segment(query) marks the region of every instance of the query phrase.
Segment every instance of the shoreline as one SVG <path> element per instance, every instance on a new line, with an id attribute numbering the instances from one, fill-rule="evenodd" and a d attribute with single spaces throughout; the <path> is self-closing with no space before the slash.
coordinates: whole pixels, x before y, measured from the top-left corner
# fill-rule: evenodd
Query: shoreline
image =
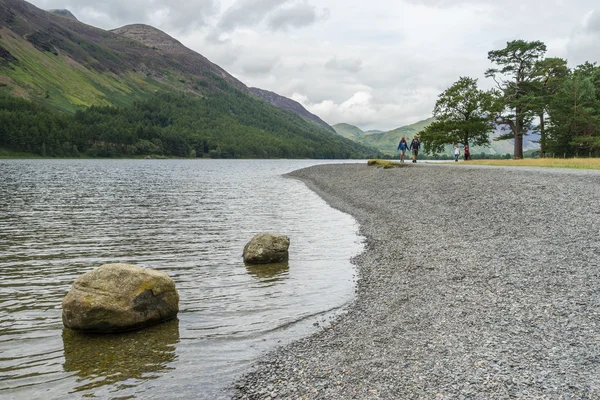
<path id="1" fill-rule="evenodd" d="M 363 164 L 313 166 L 286 175 L 301 180 L 333 207 L 351 215 L 359 222 L 361 235 L 367 237 L 365 251 L 353 260 L 358 269 L 357 295 L 348 312 L 317 333 L 269 353 L 235 384 L 234 399 L 289 398 L 356 399 L 433 398 L 594 398 L 600 396 L 600 323 L 598 315 L 600 284 L 600 245 L 596 239 L 600 205 L 600 173 L 577 170 L 487 168 L 428 164 L 388 170 L 370 168 Z"/>

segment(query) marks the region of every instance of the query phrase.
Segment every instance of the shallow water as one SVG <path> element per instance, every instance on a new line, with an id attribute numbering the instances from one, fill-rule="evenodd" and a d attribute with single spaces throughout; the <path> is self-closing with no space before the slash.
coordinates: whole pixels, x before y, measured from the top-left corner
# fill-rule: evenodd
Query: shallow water
<path id="1" fill-rule="evenodd" d="M 353 299 L 355 272 L 348 259 L 362 250 L 355 219 L 332 208 L 299 181 L 283 178 L 280 174 L 322 162 L 275 160 L 0 160 L 0 398 L 228 398 L 227 387 L 263 352 L 316 330 L 313 324 L 332 318 L 330 314 Z M 136 332 L 106 336 L 81 335 L 62 328 L 60 303 L 76 276 L 107 262 L 124 262 L 166 271 L 175 281 L 181 297 L 179 319 Z M 244 245 L 256 232 L 275 231 L 291 237 L 290 264 L 261 268 L 244 266 L 240 255 Z"/>

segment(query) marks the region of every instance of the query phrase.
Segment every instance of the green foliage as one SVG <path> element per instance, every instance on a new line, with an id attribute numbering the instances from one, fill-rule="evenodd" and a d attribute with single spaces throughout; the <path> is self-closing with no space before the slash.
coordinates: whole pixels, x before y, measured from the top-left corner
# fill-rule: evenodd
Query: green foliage
<path id="1" fill-rule="evenodd" d="M 528 42 L 523 40 L 515 40 L 507 43 L 504 49 L 490 51 L 487 58 L 499 67 L 488 69 L 485 76 L 493 78 L 497 86 L 495 93 L 496 101 L 496 122 L 509 125 L 515 143 L 514 148 L 515 158 L 523 158 L 523 141 L 522 137 L 529 127 L 535 110 L 530 103 L 530 93 L 535 90 L 536 64 L 544 55 L 546 51 L 546 45 L 539 41 Z M 509 139 L 508 135 L 501 139 Z"/>
<path id="2" fill-rule="evenodd" d="M 419 133 L 420 138 L 424 145 L 426 153 L 441 153 L 447 144 L 460 143 L 464 145 L 470 145 L 485 146 L 489 145 L 489 132 L 494 128 L 489 119 L 489 115 L 493 102 L 491 94 L 482 91 L 477 88 L 477 79 L 462 77 L 440 95 L 434 108 L 433 113 L 436 120 Z"/>
<path id="3" fill-rule="evenodd" d="M 278 109 L 248 95 L 230 89 L 228 93 L 216 93 L 206 98 L 200 98 L 194 95 L 159 93 L 145 101 L 136 102 L 130 107 L 94 106 L 74 114 L 64 114 L 25 100 L 0 94 L 0 147 L 15 151 L 21 151 L 51 157 L 77 157 L 83 154 L 92 157 L 129 157 L 147 154 L 180 157 L 245 158 L 367 158 L 378 153 L 338 136 L 324 128 L 320 128 L 291 113 Z"/>
<path id="4" fill-rule="evenodd" d="M 554 153 L 570 156 L 596 154 L 600 149 L 600 92 L 594 82 L 597 71 L 585 71 L 579 70 L 564 81 L 549 105 L 548 110 L 551 120 L 551 124 L 549 128 L 549 149 Z"/>

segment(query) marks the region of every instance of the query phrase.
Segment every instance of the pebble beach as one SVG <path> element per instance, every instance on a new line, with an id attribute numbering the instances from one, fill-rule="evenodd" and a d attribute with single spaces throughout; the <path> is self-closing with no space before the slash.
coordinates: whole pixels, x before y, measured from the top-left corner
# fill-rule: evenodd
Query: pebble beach
<path id="1" fill-rule="evenodd" d="M 317 333 L 269 353 L 234 385 L 234 399 L 600 399 L 600 171 L 423 164 L 419 163 L 389 170 L 358 164 L 314 166 L 287 175 L 303 182 L 334 207 L 355 217 L 366 240 L 366 250 L 352 261 L 357 265 L 358 282 L 356 298 L 345 313 L 322 327 Z"/>

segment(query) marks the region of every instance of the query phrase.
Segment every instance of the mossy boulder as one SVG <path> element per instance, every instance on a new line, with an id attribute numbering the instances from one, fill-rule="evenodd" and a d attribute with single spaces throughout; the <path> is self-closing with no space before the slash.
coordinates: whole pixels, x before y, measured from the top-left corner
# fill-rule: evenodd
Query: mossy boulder
<path id="1" fill-rule="evenodd" d="M 72 288 L 63 300 L 62 305 L 63 310 L 62 317 L 65 327 L 78 331 L 93 332 L 117 332 L 137 329 L 163 321 L 174 318 L 178 312 L 179 297 L 173 281 L 166 273 L 154 270 L 126 264 L 105 264 L 98 268 L 88 272 L 76 279 L 73 284 Z"/>
<path id="2" fill-rule="evenodd" d="M 289 257 L 289 252 L 290 238 L 284 235 L 268 233 L 263 233 L 255 236 L 248 242 L 244 248 L 243 255 L 244 262 L 248 264 L 261 264 L 280 263 L 288 261 Z"/>

